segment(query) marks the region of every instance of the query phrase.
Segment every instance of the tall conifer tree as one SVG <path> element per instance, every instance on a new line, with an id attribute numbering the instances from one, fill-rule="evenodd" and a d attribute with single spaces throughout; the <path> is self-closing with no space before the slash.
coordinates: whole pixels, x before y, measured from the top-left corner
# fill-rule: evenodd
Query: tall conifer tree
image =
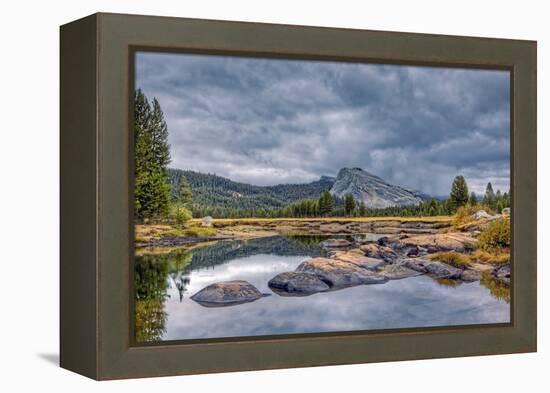
<path id="1" fill-rule="evenodd" d="M 473 206 L 477 204 L 478 200 L 477 202 L 477 197 L 475 193 L 476 192 L 471 192 L 469 200 L 469 204 Z"/>
<path id="2" fill-rule="evenodd" d="M 463 176 L 459 175 L 460 176 L 456 176 L 453 182 L 449 199 L 449 207 L 454 211 L 460 207 L 466 205 L 469 199 L 468 187 L 465 180 Z"/>
<path id="3" fill-rule="evenodd" d="M 489 206 L 489 207 L 493 207 L 495 200 L 495 194 L 493 190 L 491 182 L 490 181 L 487 185 L 483 201 L 483 203 Z"/>
<path id="4" fill-rule="evenodd" d="M 345 195 L 344 204 L 344 208 L 346 216 L 347 215 L 351 215 L 355 209 L 355 200 L 352 194 L 350 193 L 349 193 Z"/>
<path id="5" fill-rule="evenodd" d="M 135 217 L 140 220 L 157 218 L 167 214 L 170 200 L 170 184 L 166 169 L 170 161 L 170 157 L 168 141 L 168 131 L 160 105 L 155 98 L 152 108 L 143 92 L 139 89 L 135 92 L 134 99 L 134 148 L 135 178 L 134 199 Z"/>

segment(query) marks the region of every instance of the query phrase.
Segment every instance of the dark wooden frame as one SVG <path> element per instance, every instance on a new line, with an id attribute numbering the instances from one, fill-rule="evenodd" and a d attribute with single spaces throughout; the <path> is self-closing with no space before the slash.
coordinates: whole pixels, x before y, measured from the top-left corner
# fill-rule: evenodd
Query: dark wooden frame
<path id="1" fill-rule="evenodd" d="M 110 379 L 264 369 L 527 352 L 536 351 L 536 43 L 527 41 L 247 23 L 99 13 L 65 25 L 61 27 L 61 320 L 60 362 L 62 367 L 96 379 Z M 508 324 L 420 329 L 179 341 L 137 346 L 133 341 L 132 322 L 133 223 L 131 211 L 132 159 L 131 125 L 132 71 L 133 52 L 140 49 L 234 54 L 238 55 L 498 69 L 511 70 L 512 233 L 513 241 L 512 323 Z"/>

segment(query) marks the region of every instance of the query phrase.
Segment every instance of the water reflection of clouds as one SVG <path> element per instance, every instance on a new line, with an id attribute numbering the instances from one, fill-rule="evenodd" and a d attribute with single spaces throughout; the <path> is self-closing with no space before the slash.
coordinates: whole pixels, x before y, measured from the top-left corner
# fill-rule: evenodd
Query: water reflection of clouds
<path id="1" fill-rule="evenodd" d="M 238 280 L 247 280 L 261 291 L 271 293 L 267 285 L 267 281 L 280 272 L 294 270 L 300 263 L 309 258 L 306 256 L 275 256 L 264 254 L 258 254 L 253 256 L 238 258 L 229 263 L 216 266 L 213 268 L 194 271 L 189 275 L 190 281 L 188 288 L 190 294 L 197 292 L 206 286 L 221 281 Z"/>
<path id="2" fill-rule="evenodd" d="M 509 322 L 509 306 L 504 302 L 493 298 L 487 289 L 477 282 L 464 284 L 454 287 L 443 286 L 425 275 L 401 280 L 390 281 L 384 284 L 361 286 L 338 291 L 317 294 L 307 297 L 282 297 L 275 294 L 257 301 L 232 307 L 218 308 L 205 308 L 190 300 L 187 295 L 180 304 L 175 287 L 170 290 L 175 292 L 167 301 L 166 310 L 168 314 L 167 333 L 164 338 L 168 340 L 198 338 L 302 333 L 418 327 Z M 295 269 L 307 256 L 280 256 L 260 254 L 236 259 L 230 263 L 217 266 L 213 269 L 190 272 L 190 282 L 187 294 L 191 295 L 211 283 L 225 280 L 244 279 L 256 286 L 261 292 L 272 293 L 267 286 L 269 279 L 281 272 Z"/>

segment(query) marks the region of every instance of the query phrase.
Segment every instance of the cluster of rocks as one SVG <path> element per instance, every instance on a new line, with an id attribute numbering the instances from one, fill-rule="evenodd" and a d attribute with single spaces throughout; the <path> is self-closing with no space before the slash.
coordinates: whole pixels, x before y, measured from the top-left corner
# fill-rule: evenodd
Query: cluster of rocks
<path id="1" fill-rule="evenodd" d="M 480 269 L 459 267 L 428 258 L 428 254 L 445 251 L 466 252 L 471 245 L 475 245 L 476 239 L 464 233 L 437 233 L 412 236 L 403 235 L 381 238 L 377 241 L 353 242 L 343 239 L 330 239 L 320 243 L 328 252 L 328 256 L 309 259 L 303 262 L 293 271 L 280 273 L 268 281 L 268 287 L 279 296 L 308 296 L 316 293 L 332 291 L 360 285 L 382 284 L 389 281 L 422 275 L 427 275 L 435 279 L 448 279 L 467 282 L 480 280 L 482 276 Z M 257 300 L 266 295 L 246 281 L 229 281 L 209 285 L 190 298 L 207 307 L 234 305 Z M 510 264 L 494 269 L 491 273 L 497 279 L 506 283 L 510 283 Z"/>
<path id="2" fill-rule="evenodd" d="M 475 239 L 463 234 L 436 234 L 413 236 L 384 237 L 375 242 L 368 242 L 357 244 L 344 239 L 332 239 L 324 241 L 322 245 L 329 250 L 328 258 L 316 258 L 305 261 L 294 271 L 281 273 L 269 281 L 268 285 L 276 293 L 286 296 L 306 296 L 314 293 L 335 290 L 357 285 L 380 284 L 391 280 L 407 278 L 425 274 L 436 279 L 445 278 L 470 282 L 481 279 L 481 274 L 478 270 L 460 268 L 438 261 L 427 259 L 426 255 L 434 252 L 449 251 L 465 252 L 467 242 L 475 242 Z"/>

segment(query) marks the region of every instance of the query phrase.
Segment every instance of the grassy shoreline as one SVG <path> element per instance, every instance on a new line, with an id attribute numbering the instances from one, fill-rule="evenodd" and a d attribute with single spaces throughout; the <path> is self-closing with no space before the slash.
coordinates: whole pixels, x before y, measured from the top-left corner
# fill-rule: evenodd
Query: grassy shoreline
<path id="1" fill-rule="evenodd" d="M 305 234 L 326 234 L 349 233 L 352 226 L 354 231 L 360 230 L 358 226 L 373 224 L 383 227 L 397 228 L 406 223 L 414 223 L 440 226 L 449 226 L 452 220 L 452 216 L 433 216 L 429 217 L 333 217 L 311 218 L 247 218 L 225 219 L 212 219 L 211 226 L 203 226 L 203 219 L 190 219 L 185 226 L 176 226 L 168 223 L 154 224 L 135 224 L 135 238 L 138 245 L 162 238 L 179 237 L 195 238 L 198 242 L 202 237 L 206 241 L 213 236 L 231 239 L 246 239 L 284 234 L 300 233 Z M 304 233 L 305 228 L 315 231 L 315 233 Z"/>

